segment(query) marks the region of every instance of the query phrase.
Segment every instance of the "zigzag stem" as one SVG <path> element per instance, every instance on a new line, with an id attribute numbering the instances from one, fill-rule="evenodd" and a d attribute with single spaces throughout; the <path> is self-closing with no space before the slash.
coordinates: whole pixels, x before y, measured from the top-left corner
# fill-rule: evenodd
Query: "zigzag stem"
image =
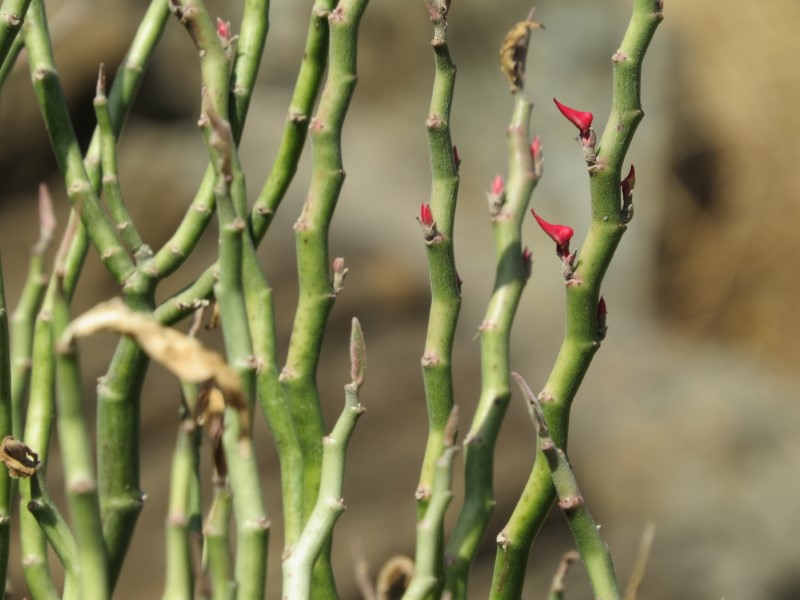
<path id="1" fill-rule="evenodd" d="M 508 130 L 509 175 L 506 188 L 489 196 L 495 240 L 496 270 L 494 287 L 480 331 L 481 342 L 482 390 L 475 416 L 464 442 L 465 458 L 465 501 L 448 545 L 445 560 L 447 580 L 446 588 L 456 598 L 466 598 L 468 576 L 484 534 L 495 503 L 493 495 L 493 464 L 495 443 L 511 396 L 509 366 L 511 329 L 519 302 L 530 272 L 530 256 L 524 256 L 521 243 L 521 226 L 534 189 L 542 173 L 541 156 L 532 152 L 528 134 L 532 104 L 521 89 L 514 92 L 515 101 L 513 115 Z"/>
<path id="2" fill-rule="evenodd" d="M 621 207 L 620 192 L 621 166 L 637 125 L 643 116 L 640 103 L 641 67 L 645 52 L 662 18 L 660 0 L 635 0 L 632 17 L 620 48 L 613 56 L 614 93 L 611 114 L 599 144 L 595 163 L 589 167 L 592 210 L 592 224 L 579 254 L 579 259 L 566 290 L 567 307 L 566 336 L 552 371 L 540 396 L 543 412 L 554 442 L 559 448 L 566 448 L 570 407 L 594 354 L 600 346 L 598 304 L 602 280 L 626 227 Z M 540 452 L 520 500 L 507 524 L 498 537 L 498 547 L 490 598 L 520 598 L 531 545 L 556 497 L 551 474 L 545 456 Z"/>

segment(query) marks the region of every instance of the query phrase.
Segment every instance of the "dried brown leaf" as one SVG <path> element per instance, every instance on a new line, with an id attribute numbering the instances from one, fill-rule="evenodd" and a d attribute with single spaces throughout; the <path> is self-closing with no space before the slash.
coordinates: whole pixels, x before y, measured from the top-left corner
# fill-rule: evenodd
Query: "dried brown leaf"
<path id="1" fill-rule="evenodd" d="M 94 307 L 73 321 L 65 331 L 60 344 L 72 344 L 76 338 L 86 337 L 102 331 L 108 331 L 130 336 L 152 359 L 161 364 L 183 381 L 189 383 L 213 383 L 223 394 L 225 403 L 238 411 L 242 436 L 249 432 L 249 412 L 243 394 L 239 377 L 220 354 L 207 348 L 198 340 L 174 329 L 162 325 L 146 314 L 134 311 L 127 307 L 121 299 L 115 298 Z"/>
<path id="2" fill-rule="evenodd" d="M 509 80 L 512 92 L 521 89 L 525 73 L 525 56 L 527 52 L 530 31 L 544 28 L 543 24 L 530 20 L 526 20 L 516 23 L 510 30 L 504 40 L 500 50 L 500 62 L 501 70 Z"/>
<path id="3" fill-rule="evenodd" d="M 8 470 L 10 477 L 15 478 L 25 478 L 35 475 L 40 464 L 37 453 L 22 442 L 10 436 L 6 436 L 0 443 L 0 462 L 3 462 Z"/>

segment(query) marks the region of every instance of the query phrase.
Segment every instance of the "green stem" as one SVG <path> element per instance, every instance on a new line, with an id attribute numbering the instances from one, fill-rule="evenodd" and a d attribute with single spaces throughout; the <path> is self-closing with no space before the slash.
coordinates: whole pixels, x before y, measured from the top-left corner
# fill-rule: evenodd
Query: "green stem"
<path id="1" fill-rule="evenodd" d="M 29 56 L 29 64 L 34 88 L 49 135 L 55 156 L 66 185 L 71 204 L 79 215 L 102 261 L 118 282 L 123 283 L 134 272 L 134 264 L 124 250 L 116 232 L 105 216 L 83 163 L 82 154 L 74 132 L 59 78 L 56 72 L 42 0 L 33 0 L 24 29 L 26 46 Z"/>
<path id="2" fill-rule="evenodd" d="M 35 476 L 28 478 L 29 484 L 27 494 L 30 498 L 27 504 L 27 511 L 36 521 L 50 544 L 68 576 L 75 577 L 78 571 L 78 552 L 76 540 L 59 511 L 50 497 L 43 473 L 39 471 Z"/>
<path id="3" fill-rule="evenodd" d="M 4 0 L 0 8 L 0 65 L 4 65 L 7 60 L 12 64 L 17 55 L 11 52 L 28 10 L 31 0 Z"/>
<path id="4" fill-rule="evenodd" d="M 444 0 L 436 0 L 429 3 L 434 30 L 433 46 L 435 62 L 435 74 L 429 114 L 426 120 L 429 142 L 432 179 L 430 208 L 435 219 L 436 235 L 426 241 L 431 290 L 431 304 L 422 367 L 429 422 L 428 439 L 416 494 L 418 522 L 423 518 L 430 498 L 436 463 L 443 451 L 444 429 L 453 406 L 452 355 L 453 342 L 461 303 L 459 278 L 455 266 L 453 239 L 454 222 L 459 180 L 449 128 L 449 123 L 456 72 L 446 41 L 447 11 Z M 439 556 L 439 570 L 444 569 Z"/>
<path id="5" fill-rule="evenodd" d="M 229 547 L 229 524 L 232 502 L 231 493 L 224 482 L 224 477 L 215 482 L 214 495 L 211 507 L 204 526 L 204 535 L 208 566 L 211 576 L 213 600 L 233 600 L 236 596 L 236 586 Z"/>
<path id="6" fill-rule="evenodd" d="M 328 28 L 327 17 L 334 4 L 334 0 L 318 0 L 313 9 L 303 59 L 293 94 L 286 126 L 280 144 L 278 153 L 268 178 L 251 212 L 251 236 L 257 244 L 265 235 L 277 209 L 296 171 L 298 162 L 304 145 L 312 108 L 317 98 L 326 62 L 328 38 Z M 156 318 L 162 323 L 173 324 L 185 317 L 196 307 L 197 301 L 211 297 L 215 278 L 214 272 L 219 267 L 216 263 L 207 269 L 198 279 L 176 295 L 164 302 L 156 311 Z M 181 224 L 175 235 L 155 257 L 153 264 L 156 273 L 168 274 L 178 266 L 171 254 L 183 254 L 188 247 L 185 240 L 192 240 L 200 236 L 195 232 L 202 227 L 201 218 L 190 219 L 191 211 Z M 214 206 L 213 193 L 213 170 L 208 168 L 201 189 L 192 205 L 192 210 L 200 213 L 202 218 L 209 220 Z"/>
<path id="7" fill-rule="evenodd" d="M 454 456 L 459 451 L 455 443 L 455 436 L 457 432 L 457 406 L 455 406 L 448 422 L 445 433 L 443 454 L 436 463 L 431 498 L 424 517 L 417 523 L 417 543 L 415 567 L 412 580 L 403 597 L 404 600 L 422 600 L 439 596 L 439 591 L 444 586 L 443 573 L 436 568 L 443 553 L 444 521 L 446 511 L 453 497 L 452 486 L 452 476 Z"/>
<path id="8" fill-rule="evenodd" d="M 508 132 L 509 174 L 506 189 L 497 196 L 490 196 L 495 243 L 496 269 L 494 287 L 480 331 L 482 388 L 479 402 L 470 430 L 465 439 L 465 500 L 447 548 L 445 559 L 447 579 L 446 588 L 456 598 L 466 598 L 469 573 L 482 540 L 495 503 L 493 492 L 493 465 L 496 440 L 511 396 L 509 374 L 511 329 L 520 299 L 529 274 L 530 264 L 525 264 L 521 242 L 521 226 L 533 191 L 541 175 L 541 163 L 535 164 L 531 154 L 528 130 L 532 105 L 521 90 L 515 94 L 514 112 Z"/>
<path id="9" fill-rule="evenodd" d="M 98 79 L 94 105 L 100 136 L 103 190 L 109 211 L 117 229 L 120 233 L 122 240 L 137 258 L 143 248 L 143 241 L 131 218 L 123 199 L 119 183 L 117 164 L 117 139 L 114 133 L 112 121 L 105 90 L 105 71 L 101 63 Z"/>
<path id="10" fill-rule="evenodd" d="M 23 403 L 30 379 L 34 324 L 36 314 L 40 306 L 46 290 L 47 278 L 44 273 L 44 255 L 50 244 L 55 226 L 50 199 L 46 186 L 42 184 L 39 190 L 40 212 L 40 237 L 38 243 L 32 247 L 27 276 L 20 299 L 11 319 L 11 395 L 12 429 L 14 437 L 22 439 L 22 411 Z"/>
<path id="11" fill-rule="evenodd" d="M 566 448 L 571 403 L 595 353 L 600 346 L 597 311 L 602 279 L 625 229 L 621 207 L 620 188 L 621 166 L 636 127 L 643 114 L 640 103 L 641 69 L 644 54 L 662 17 L 658 9 L 658 0 L 635 0 L 631 19 L 621 47 L 613 57 L 614 93 L 611 114 L 598 148 L 596 165 L 590 168 L 590 185 L 592 201 L 592 225 L 579 253 L 574 275 L 567 286 L 567 317 L 565 338 L 553 369 L 541 394 L 543 411 L 554 442 L 559 448 Z M 498 537 L 498 548 L 490 598 L 520 598 L 531 545 L 555 499 L 555 493 L 549 468 L 543 454 L 538 451 L 536 462 L 521 497 L 507 524 Z"/>
<path id="12" fill-rule="evenodd" d="M 23 36 L 19 35 L 14 38 L 5 60 L 0 67 L 0 90 L 1 92 L 9 75 L 14 69 L 16 67 L 18 58 L 24 46 L 24 40 Z"/>
<path id="13" fill-rule="evenodd" d="M 323 456 L 318 498 L 298 540 L 283 564 L 283 597 L 287 600 L 306 600 L 311 597 L 314 565 L 332 536 L 334 525 L 345 508 L 343 497 L 344 469 L 347 446 L 357 421 L 365 409 L 359 401 L 358 393 L 364 379 L 365 355 L 363 336 L 358 319 L 353 319 L 351 335 L 351 349 L 352 381 L 345 386 L 345 406 L 330 435 L 323 438 Z M 333 594 L 325 597 L 331 598 L 336 597 L 334 587 Z M 314 593 L 320 593 L 315 587 Z"/>
<path id="14" fill-rule="evenodd" d="M 337 0 L 317 0 L 313 7 L 302 61 L 293 93 L 283 134 L 275 161 L 267 179 L 251 210 L 251 234 L 256 243 L 264 237 L 296 171 L 305 142 L 312 109 L 319 92 L 326 62 L 329 32 L 327 18 Z"/>
<path id="15" fill-rule="evenodd" d="M 546 458 L 551 471 L 553 483 L 559 499 L 559 506 L 565 514 L 579 551 L 590 577 L 595 597 L 610 600 L 620 600 L 621 598 L 610 554 L 597 526 L 590 513 L 576 481 L 574 474 L 564 451 L 555 444 L 551 437 L 538 400 L 522 377 L 514 372 L 513 376 L 522 390 L 532 420 L 537 431 L 540 450 Z"/>
<path id="16" fill-rule="evenodd" d="M 194 512 L 197 507 L 192 498 L 199 488 L 199 456 L 198 452 L 201 440 L 201 431 L 188 415 L 182 418 L 172 462 L 170 485 L 169 507 L 167 521 L 166 564 L 166 577 L 165 590 L 161 600 L 184 600 L 193 598 L 195 577 L 193 572 L 190 532 L 198 530 L 199 514 Z"/>
<path id="17" fill-rule="evenodd" d="M 12 434 L 11 360 L 9 341 L 8 310 L 6 302 L 2 263 L 0 259 L 0 440 Z M 10 547 L 11 491 L 12 485 L 8 470 L 0 467 L 0 591 L 5 589 Z"/>
<path id="18" fill-rule="evenodd" d="M 57 347 L 58 411 L 58 429 L 70 516 L 75 530 L 80 596 L 82 600 L 102 600 L 110 597 L 107 562 L 101 522 L 100 508 L 88 427 L 84 413 L 80 369 L 75 346 L 59 342 Z M 59 339 L 70 321 L 66 298 L 59 288 L 55 294 L 54 311 L 55 338 Z"/>

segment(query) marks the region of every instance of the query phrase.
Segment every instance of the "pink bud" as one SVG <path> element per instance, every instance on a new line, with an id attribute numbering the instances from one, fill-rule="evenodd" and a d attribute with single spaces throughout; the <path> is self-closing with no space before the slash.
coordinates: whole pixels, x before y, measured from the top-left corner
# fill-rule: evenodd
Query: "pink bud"
<path id="1" fill-rule="evenodd" d="M 504 183 L 502 177 L 498 173 L 492 181 L 491 192 L 493 195 L 498 196 L 502 194 L 504 190 Z"/>
<path id="2" fill-rule="evenodd" d="M 431 209 L 429 203 L 422 203 L 420 209 L 420 213 L 419 220 L 421 224 L 425 227 L 431 227 L 434 221 Z"/>
<path id="3" fill-rule="evenodd" d="M 217 35 L 224 41 L 229 41 L 232 36 L 231 29 L 231 25 L 229 21 L 224 21 L 218 16 L 216 26 L 217 24 Z"/>
<path id="4" fill-rule="evenodd" d="M 527 266 L 531 264 L 532 258 L 532 252 L 527 245 L 523 248 L 522 255 L 522 259 L 523 263 Z"/>
<path id="5" fill-rule="evenodd" d="M 456 167 L 457 170 L 460 167 L 461 161 L 456 145 L 453 145 L 453 156 Z"/>
<path id="6" fill-rule="evenodd" d="M 627 176 L 620 182 L 623 198 L 629 197 L 635 186 L 635 170 L 633 164 L 631 164 L 630 170 Z"/>
<path id="7" fill-rule="evenodd" d="M 588 131 L 591 127 L 593 119 L 593 114 L 589 112 L 579 111 L 571 108 L 561 103 L 556 99 L 554 97 L 554 102 L 562 114 L 573 124 L 579 129 L 582 136 L 587 135 Z"/>
<path id="8" fill-rule="evenodd" d="M 606 320 L 607 310 L 604 298 L 601 296 L 598 302 L 597 309 L 597 334 L 598 340 L 603 340 L 605 337 L 608 329 Z"/>
<path id="9" fill-rule="evenodd" d="M 556 242 L 557 248 L 557 255 L 562 256 L 569 255 L 569 243 L 574 234 L 574 230 L 570 227 L 564 225 L 552 224 L 544 220 L 531 209 L 531 211 L 537 222 L 544 232 L 552 239 Z"/>
<path id="10" fill-rule="evenodd" d="M 539 136 L 537 135 L 534 139 L 530 147 L 531 156 L 534 161 L 538 161 L 541 156 L 542 146 L 541 141 Z"/>

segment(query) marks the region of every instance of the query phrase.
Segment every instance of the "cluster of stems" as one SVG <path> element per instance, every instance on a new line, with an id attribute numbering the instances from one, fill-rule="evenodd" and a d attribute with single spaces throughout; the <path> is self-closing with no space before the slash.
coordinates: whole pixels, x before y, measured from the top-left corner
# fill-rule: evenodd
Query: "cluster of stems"
<path id="1" fill-rule="evenodd" d="M 334 524 L 345 508 L 343 487 L 346 447 L 363 408 L 359 398 L 367 361 L 361 324 L 353 318 L 350 342 L 351 371 L 342 414 L 328 434 L 316 379 L 328 318 L 347 272 L 344 259 L 329 256 L 329 231 L 345 178 L 341 135 L 355 88 L 359 26 L 369 0 L 316 0 L 312 7 L 305 50 L 275 159 L 254 202 L 249 203 L 239 148 L 269 28 L 270 0 L 244 0 L 238 35 L 224 18 L 213 18 L 201 0 L 151 0 L 125 57 L 108 86 L 106 68 L 100 63 L 94 103 L 97 126 L 85 155 L 79 146 L 56 68 L 44 0 L 5 0 L 0 9 L 0 87 L 19 58 L 25 56 L 41 113 L 72 210 L 51 265 L 46 258 L 57 229 L 47 188 L 39 189 L 41 237 L 32 249 L 27 281 L 10 320 L 0 269 L 0 454 L 0 470 L 0 587 L 6 583 L 14 502 L 18 497 L 22 564 L 31 600 L 112 598 L 145 498 L 140 486 L 140 419 L 142 382 L 151 361 L 162 362 L 181 378 L 167 520 L 164 600 L 199 598 L 259 600 L 265 596 L 270 526 L 259 477 L 259 441 L 253 438 L 253 412 L 262 412 L 279 457 L 284 525 L 282 598 L 337 598 L 331 555 Z M 434 84 L 426 120 L 433 185 L 419 216 L 430 272 L 431 304 L 421 364 L 428 411 L 428 436 L 417 489 L 417 545 L 404 598 L 466 598 L 470 574 L 492 513 L 494 449 L 511 396 L 511 332 L 520 299 L 531 273 L 532 256 L 521 240 L 531 196 L 544 171 L 540 138 L 529 139 L 532 104 L 525 93 L 525 63 L 530 33 L 542 26 L 530 16 L 512 28 L 501 49 L 501 65 L 511 84 L 513 108 L 508 130 L 508 172 L 496 178 L 488 198 L 495 245 L 494 285 L 480 330 L 482 384 L 477 408 L 460 448 L 451 358 L 462 297 L 454 246 L 460 160 L 449 130 L 457 71 L 446 42 L 450 0 L 424 0 L 433 26 Z M 535 219 L 556 242 L 566 278 L 567 332 L 548 382 L 537 398 L 518 375 L 539 439 L 539 451 L 527 485 L 509 521 L 499 535 L 491 598 L 520 598 L 532 541 L 556 498 L 565 513 L 598 598 L 620 597 L 611 560 L 575 482 L 566 454 L 570 405 L 607 329 L 601 282 L 632 213 L 633 170 L 622 179 L 623 160 L 642 114 L 640 99 L 642 58 L 661 18 L 661 0 L 633 0 L 633 17 L 614 58 L 614 98 L 607 128 L 599 140 L 591 126 L 591 115 L 556 104 L 578 128 L 591 189 L 592 225 L 579 251 L 569 252 L 572 229 Z M 180 23 L 196 48 L 202 84 L 198 125 L 208 152 L 207 170 L 175 233 L 159 248 L 150 247 L 128 210 L 118 171 L 117 145 L 140 83 L 166 27 Z M 308 137 L 314 167 L 295 226 L 299 295 L 286 356 L 278 356 L 273 293 L 256 253 L 294 176 Z M 103 328 L 122 334 L 106 372 L 97 383 L 97 422 L 88 422 L 75 334 L 77 321 L 93 323 L 84 335 Z M 119 286 L 124 311 L 105 305 L 73 322 L 69 305 L 91 247 Z M 157 286 L 181 267 L 214 222 L 219 236 L 217 260 L 183 290 L 157 304 Z M 64 518 L 48 493 L 47 476 L 54 429 L 58 430 L 69 518 Z M 464 455 L 465 493 L 452 532 L 444 531 L 458 449 Z M 220 318 L 225 359 L 202 346 L 199 323 L 207 308 Z M 200 455 L 207 444 L 213 458 L 213 494 L 204 499 Z M 51 547 L 64 573 L 63 587 L 47 559 Z M 566 558 L 550 597 L 562 597 Z M 195 318 L 187 335 L 171 327 L 192 314 Z"/>

